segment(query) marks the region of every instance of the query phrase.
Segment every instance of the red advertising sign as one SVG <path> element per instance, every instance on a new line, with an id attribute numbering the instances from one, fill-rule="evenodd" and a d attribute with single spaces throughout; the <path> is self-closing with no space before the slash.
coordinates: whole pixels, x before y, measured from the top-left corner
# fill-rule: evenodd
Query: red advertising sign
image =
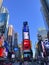
<path id="1" fill-rule="evenodd" d="M 4 48 L 0 48 L 0 57 L 3 57 Z"/>
<path id="2" fill-rule="evenodd" d="M 27 50 L 31 49 L 31 45 L 30 40 L 24 40 L 23 43 L 23 50 Z"/>
<path id="3" fill-rule="evenodd" d="M 6 48 L 0 47 L 0 57 L 5 57 L 6 55 Z"/>

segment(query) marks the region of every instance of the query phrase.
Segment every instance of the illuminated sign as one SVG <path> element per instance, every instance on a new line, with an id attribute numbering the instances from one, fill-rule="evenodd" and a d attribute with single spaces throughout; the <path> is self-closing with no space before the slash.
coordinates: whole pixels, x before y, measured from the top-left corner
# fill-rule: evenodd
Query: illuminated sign
<path id="1" fill-rule="evenodd" d="M 23 32 L 29 32 L 28 23 L 29 22 L 24 22 L 23 26 L 24 26 L 23 28 Z"/>
<path id="2" fill-rule="evenodd" d="M 28 30 L 29 32 L 28 27 L 24 27 L 23 32 L 28 32 Z"/>
<path id="3" fill-rule="evenodd" d="M 30 40 L 24 40 L 23 44 L 23 48 L 24 50 L 28 50 L 31 49 L 31 45 Z"/>
<path id="4" fill-rule="evenodd" d="M 18 51 L 18 48 L 14 48 L 14 51 Z"/>
<path id="5" fill-rule="evenodd" d="M 4 49 L 5 48 L 0 48 L 0 57 L 3 57 Z"/>
<path id="6" fill-rule="evenodd" d="M 24 32 L 24 39 L 29 39 L 29 33 L 28 32 Z"/>
<path id="7" fill-rule="evenodd" d="M 30 52 L 30 50 L 25 50 L 22 52 Z"/>

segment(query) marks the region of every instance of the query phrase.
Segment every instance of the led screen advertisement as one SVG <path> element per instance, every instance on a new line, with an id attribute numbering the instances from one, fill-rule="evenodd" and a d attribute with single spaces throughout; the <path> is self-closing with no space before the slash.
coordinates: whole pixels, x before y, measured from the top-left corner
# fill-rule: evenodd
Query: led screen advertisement
<path id="1" fill-rule="evenodd" d="M 26 50 L 30 50 L 31 49 L 31 45 L 30 40 L 24 40 L 23 43 L 23 49 Z"/>
<path id="2" fill-rule="evenodd" d="M 29 39 L 29 33 L 28 32 L 24 32 L 24 39 Z"/>

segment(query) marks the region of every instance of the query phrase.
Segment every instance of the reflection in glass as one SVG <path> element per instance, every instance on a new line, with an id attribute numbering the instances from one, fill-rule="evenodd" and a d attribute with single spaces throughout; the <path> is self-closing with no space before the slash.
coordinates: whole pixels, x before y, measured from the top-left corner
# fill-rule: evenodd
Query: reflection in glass
<path id="1" fill-rule="evenodd" d="M 47 4 L 47 5 L 49 9 L 49 0 L 45 0 Z"/>
<path id="2" fill-rule="evenodd" d="M 0 33 L 3 33 L 1 34 L 5 33 L 6 28 L 7 30 L 8 24 L 8 20 L 9 16 L 8 12 L 6 8 L 2 7 L 0 10 Z"/>

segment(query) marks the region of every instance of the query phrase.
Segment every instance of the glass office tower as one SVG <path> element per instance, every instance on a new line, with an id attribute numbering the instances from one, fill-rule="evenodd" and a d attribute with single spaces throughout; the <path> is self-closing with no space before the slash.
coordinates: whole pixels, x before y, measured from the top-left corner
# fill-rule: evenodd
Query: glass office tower
<path id="1" fill-rule="evenodd" d="M 49 0 L 41 0 L 42 5 L 41 9 L 42 7 L 42 13 L 44 17 L 45 23 L 47 30 L 49 30 Z"/>

